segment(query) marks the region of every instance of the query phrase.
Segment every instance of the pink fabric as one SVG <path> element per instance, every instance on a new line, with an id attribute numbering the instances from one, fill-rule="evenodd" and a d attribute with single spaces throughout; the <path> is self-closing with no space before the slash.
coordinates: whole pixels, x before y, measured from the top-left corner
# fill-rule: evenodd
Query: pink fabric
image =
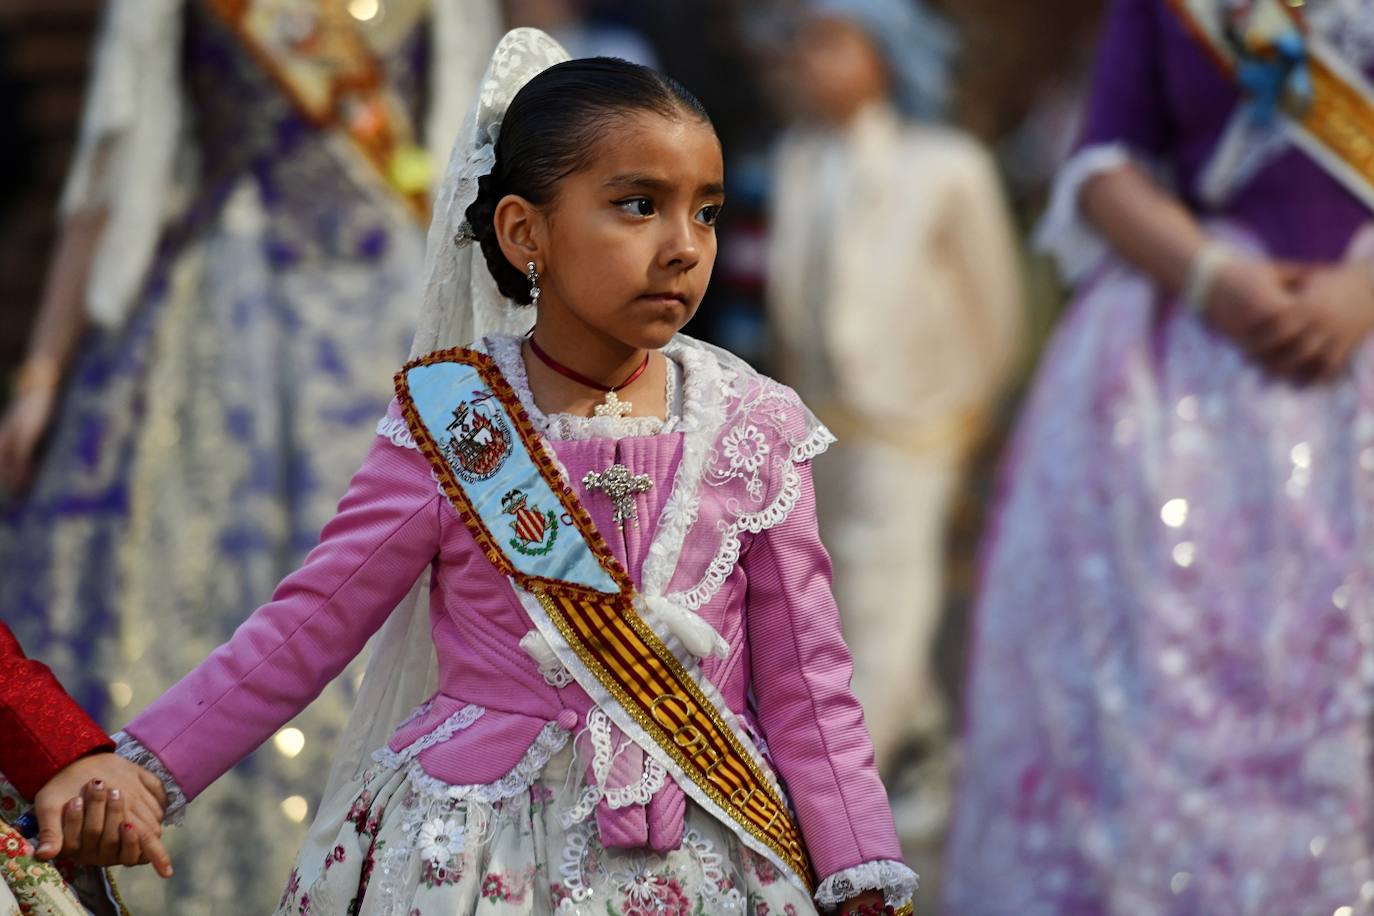
<path id="1" fill-rule="evenodd" d="M 397 732 L 390 746 L 400 750 L 469 702 L 487 708 L 481 720 L 418 755 L 425 772 L 454 785 L 492 782 L 512 770 L 543 725 L 571 709 L 582 724 L 592 703 L 581 687 L 552 688 L 518 643 L 531 627 L 512 588 L 487 562 L 437 487 L 421 453 L 379 438 L 307 562 L 227 642 L 129 724 L 128 731 L 158 756 L 191 798 L 291 719 L 358 652 L 427 565 L 433 564 L 433 633 L 439 661 L 439 690 L 432 709 Z M 731 710 L 757 723 L 798 814 L 816 870 L 821 877 L 873 860 L 902 858 L 859 705 L 848 689 L 851 666 L 829 585 L 829 561 L 819 540 L 808 464 L 801 466 L 802 496 L 786 522 L 759 534 L 745 535 L 740 562 L 702 613 L 732 644 L 727 660 L 708 659 L 702 670 L 720 689 Z M 552 442 L 573 481 L 617 461 L 657 482 L 639 501 L 640 526 L 611 524 L 609 502 L 602 494 L 580 494 L 616 554 L 637 580 L 682 451 L 681 433 L 639 439 Z M 600 827 L 628 843 L 666 849 L 680 844 L 685 798 L 670 784 L 655 798 L 648 811 L 599 812 Z"/>

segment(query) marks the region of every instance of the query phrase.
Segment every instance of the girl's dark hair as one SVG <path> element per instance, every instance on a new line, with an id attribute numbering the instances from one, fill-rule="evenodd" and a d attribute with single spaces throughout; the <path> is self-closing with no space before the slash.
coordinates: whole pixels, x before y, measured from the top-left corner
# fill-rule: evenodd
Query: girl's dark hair
<path id="1" fill-rule="evenodd" d="M 477 196 L 464 213 L 473 236 L 480 244 L 489 269 L 502 295 L 522 304 L 530 304 L 530 286 L 524 271 L 512 266 L 502 251 L 493 226 L 495 208 L 506 195 L 516 194 L 541 207 L 554 201 L 558 181 L 589 164 L 596 151 L 596 141 L 617 119 L 634 112 L 651 112 L 670 117 L 686 114 L 711 124 L 703 105 L 682 84 L 647 67 L 612 58 L 566 60 L 539 73 L 515 95 L 501 123 L 491 174 L 480 177 Z"/>

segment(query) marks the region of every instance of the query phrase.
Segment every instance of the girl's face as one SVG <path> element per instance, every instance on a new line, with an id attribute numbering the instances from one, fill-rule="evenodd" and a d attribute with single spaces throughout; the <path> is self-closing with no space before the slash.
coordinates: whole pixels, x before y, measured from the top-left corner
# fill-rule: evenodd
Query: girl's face
<path id="1" fill-rule="evenodd" d="M 712 127 L 687 114 L 672 119 L 655 113 L 635 113 L 614 119 L 602 134 L 590 165 L 561 179 L 553 202 L 541 210 L 516 197 L 507 197 L 498 205 L 496 225 L 505 255 L 522 269 L 532 259 L 541 273 L 540 321 L 552 320 L 563 331 L 582 330 L 630 349 L 655 349 L 667 343 L 695 313 L 707 288 L 716 255 L 715 221 L 723 203 L 723 159 L 720 145 Z"/>

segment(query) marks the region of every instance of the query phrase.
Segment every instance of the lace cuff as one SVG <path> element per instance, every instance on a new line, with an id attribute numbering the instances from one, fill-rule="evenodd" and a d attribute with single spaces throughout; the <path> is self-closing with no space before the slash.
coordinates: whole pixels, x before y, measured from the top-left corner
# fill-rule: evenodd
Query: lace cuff
<path id="1" fill-rule="evenodd" d="M 160 759 L 135 738 L 124 731 L 120 731 L 113 736 L 117 746 L 115 752 L 119 756 L 148 770 L 162 782 L 166 797 L 166 802 L 163 820 L 164 824 L 175 825 L 181 823 L 188 801 L 182 789 L 175 779 L 165 767 Z"/>
<path id="2" fill-rule="evenodd" d="M 1136 158 L 1124 143 L 1112 143 L 1086 147 L 1073 154 L 1060 169 L 1055 179 L 1049 205 L 1036 230 L 1034 239 L 1036 249 L 1054 258 L 1065 281 L 1075 285 L 1101 265 L 1110 255 L 1108 244 L 1084 218 L 1080 208 L 1081 191 L 1088 181 L 1097 176 L 1125 166 Z"/>
<path id="3" fill-rule="evenodd" d="M 861 864 L 830 875 L 820 885 L 815 894 L 815 899 L 822 908 L 832 909 L 866 891 L 882 890 L 884 894 L 886 904 L 898 909 L 912 901 L 918 885 L 918 876 L 902 862 L 891 860 L 878 860 Z"/>

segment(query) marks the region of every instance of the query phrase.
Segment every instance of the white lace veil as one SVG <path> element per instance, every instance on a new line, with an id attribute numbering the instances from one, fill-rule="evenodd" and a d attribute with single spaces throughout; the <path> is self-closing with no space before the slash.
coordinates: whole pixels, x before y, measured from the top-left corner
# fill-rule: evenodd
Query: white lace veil
<path id="1" fill-rule="evenodd" d="M 411 353 L 412 358 L 443 348 L 465 345 L 494 332 L 525 333 L 533 322 L 533 309 L 522 309 L 500 295 L 479 248 L 466 231 L 465 211 L 476 197 L 478 181 L 494 164 L 494 147 L 505 112 L 517 92 L 538 73 L 569 57 L 560 45 L 541 30 L 525 28 L 510 31 L 497 46 L 452 153 L 441 189 L 437 192 L 427 244 L 423 306 Z M 372 752 L 387 742 L 396 728 L 415 707 L 432 694 L 438 680 L 428 612 L 429 574 L 424 574 L 374 638 L 372 651 L 352 714 L 340 741 L 312 831 L 331 838 L 339 827 L 327 815 L 338 810 L 340 797 L 350 801 L 360 789 L 360 779 Z"/>

